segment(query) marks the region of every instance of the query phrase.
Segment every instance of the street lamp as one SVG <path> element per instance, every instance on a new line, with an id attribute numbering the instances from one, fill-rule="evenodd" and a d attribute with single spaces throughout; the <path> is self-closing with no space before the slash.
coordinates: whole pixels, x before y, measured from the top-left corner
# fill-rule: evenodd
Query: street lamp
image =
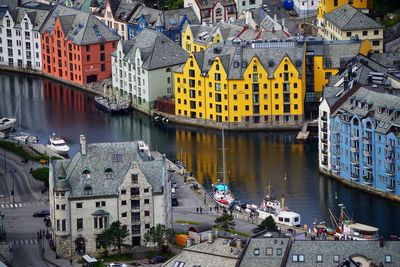
<path id="1" fill-rule="evenodd" d="M 15 176 L 16 170 L 10 170 L 9 172 L 11 173 L 13 178 L 12 189 L 11 194 L 13 198 L 13 203 L 15 203 L 15 190 L 14 192 L 15 186 Z"/>

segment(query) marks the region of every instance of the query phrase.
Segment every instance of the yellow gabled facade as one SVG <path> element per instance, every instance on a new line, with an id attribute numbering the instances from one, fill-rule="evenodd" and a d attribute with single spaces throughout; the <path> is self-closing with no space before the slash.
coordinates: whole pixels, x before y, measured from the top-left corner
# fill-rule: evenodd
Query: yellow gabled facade
<path id="1" fill-rule="evenodd" d="M 320 2 L 317 9 L 317 17 L 318 19 L 322 19 L 326 13 L 328 13 L 335 9 L 339 8 L 341 6 L 346 4 L 350 4 L 354 7 L 358 9 L 368 9 L 368 1 L 372 1 L 370 0 L 324 0 L 320 0 Z"/>
<path id="2" fill-rule="evenodd" d="M 197 42 L 196 41 L 192 32 L 189 24 L 186 24 L 181 32 L 182 48 L 188 52 L 198 52 L 202 51 L 208 47 L 208 45 L 207 43 L 203 43 Z"/>
<path id="3" fill-rule="evenodd" d="M 286 55 L 277 64 L 273 74 L 269 74 L 266 69 L 257 57 L 253 56 L 244 69 L 241 79 L 229 79 L 228 74 L 223 65 L 219 56 L 215 57 L 206 73 L 201 74 L 201 70 L 192 52 L 182 69 L 174 73 L 175 93 L 175 115 L 212 122 L 235 123 L 239 125 L 253 124 L 262 125 L 288 125 L 297 126 L 301 125 L 304 111 L 304 80 L 298 70 L 294 63 Z"/>

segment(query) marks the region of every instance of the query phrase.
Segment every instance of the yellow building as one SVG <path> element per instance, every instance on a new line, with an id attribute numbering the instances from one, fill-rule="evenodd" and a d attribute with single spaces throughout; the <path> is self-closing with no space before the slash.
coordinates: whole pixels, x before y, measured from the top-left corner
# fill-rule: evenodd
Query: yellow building
<path id="1" fill-rule="evenodd" d="M 370 40 L 372 44 L 374 53 L 383 53 L 384 42 L 383 39 L 383 34 L 384 26 L 380 24 L 349 4 L 346 4 L 330 12 L 325 14 L 321 20 L 320 27 L 318 27 L 318 34 L 325 39 L 330 40 L 349 40 L 353 39 Z"/>
<path id="2" fill-rule="evenodd" d="M 366 13 L 368 10 L 368 2 L 373 0 L 320 0 L 320 2 L 317 8 L 317 18 L 318 20 L 322 19 L 325 15 L 326 14 L 346 4 L 351 4 L 354 8 L 365 10 Z"/>
<path id="3" fill-rule="evenodd" d="M 303 116 L 304 88 L 305 79 L 303 75 L 305 67 L 303 63 L 304 53 L 303 44 L 298 44 L 294 42 L 276 42 L 271 48 L 269 43 L 262 43 L 242 45 L 228 45 L 218 44 L 197 53 L 191 53 L 186 63 L 174 72 L 176 115 L 193 119 L 201 123 L 227 123 L 231 126 L 240 126 L 251 125 L 255 127 L 276 126 L 297 127 L 301 125 Z"/>
<path id="4" fill-rule="evenodd" d="M 219 126 L 224 125 L 231 128 L 298 128 L 303 122 L 305 110 L 313 109 L 313 104 L 317 110 L 320 96 L 331 75 L 335 75 L 355 56 L 360 53 L 367 55 L 371 48 L 369 41 L 348 41 L 326 42 L 321 39 L 310 38 L 302 41 L 268 42 L 250 42 L 234 44 L 216 44 L 200 52 L 191 53 L 187 61 L 174 71 L 175 114 L 182 120 L 196 124 L 210 126 Z"/>

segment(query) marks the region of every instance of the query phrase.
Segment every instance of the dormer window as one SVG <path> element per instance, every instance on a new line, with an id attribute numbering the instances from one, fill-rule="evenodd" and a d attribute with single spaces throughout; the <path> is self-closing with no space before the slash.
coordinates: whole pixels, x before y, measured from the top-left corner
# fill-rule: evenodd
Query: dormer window
<path id="1" fill-rule="evenodd" d="M 358 108 L 362 108 L 362 103 L 360 102 L 358 102 Z"/>
<path id="2" fill-rule="evenodd" d="M 369 105 L 367 104 L 365 104 L 364 108 L 367 112 L 369 108 Z"/>
<path id="3" fill-rule="evenodd" d="M 113 177 L 113 169 L 111 168 L 106 168 L 104 172 L 105 173 L 105 177 L 108 179 L 114 178 Z"/>
<path id="4" fill-rule="evenodd" d="M 82 174 L 83 178 L 88 179 L 90 179 L 91 175 L 91 173 L 89 169 L 84 169 L 82 172 Z"/>
<path id="5" fill-rule="evenodd" d="M 387 115 L 390 115 L 390 111 L 391 111 L 388 107 L 385 111 L 386 116 Z"/>
<path id="6" fill-rule="evenodd" d="M 381 114 L 382 112 L 382 107 L 378 107 L 378 113 Z"/>
<path id="7" fill-rule="evenodd" d="M 92 195 L 92 187 L 88 185 L 84 187 L 84 195 Z"/>

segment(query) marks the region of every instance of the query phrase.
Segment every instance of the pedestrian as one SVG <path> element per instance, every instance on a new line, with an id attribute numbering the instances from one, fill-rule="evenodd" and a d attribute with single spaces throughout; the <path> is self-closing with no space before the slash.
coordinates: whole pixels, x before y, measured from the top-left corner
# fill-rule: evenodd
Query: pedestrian
<path id="1" fill-rule="evenodd" d="M 212 207 L 210 207 L 210 213 L 212 213 Z"/>
<path id="2" fill-rule="evenodd" d="M 73 260 L 71 258 L 70 260 L 70 264 L 72 267 L 73 263 Z"/>
<path id="3" fill-rule="evenodd" d="M 196 207 L 196 212 L 199 213 L 199 209 L 200 208 Z"/>
<path id="4" fill-rule="evenodd" d="M 202 215 L 202 207 L 200 207 L 200 212 Z"/>

